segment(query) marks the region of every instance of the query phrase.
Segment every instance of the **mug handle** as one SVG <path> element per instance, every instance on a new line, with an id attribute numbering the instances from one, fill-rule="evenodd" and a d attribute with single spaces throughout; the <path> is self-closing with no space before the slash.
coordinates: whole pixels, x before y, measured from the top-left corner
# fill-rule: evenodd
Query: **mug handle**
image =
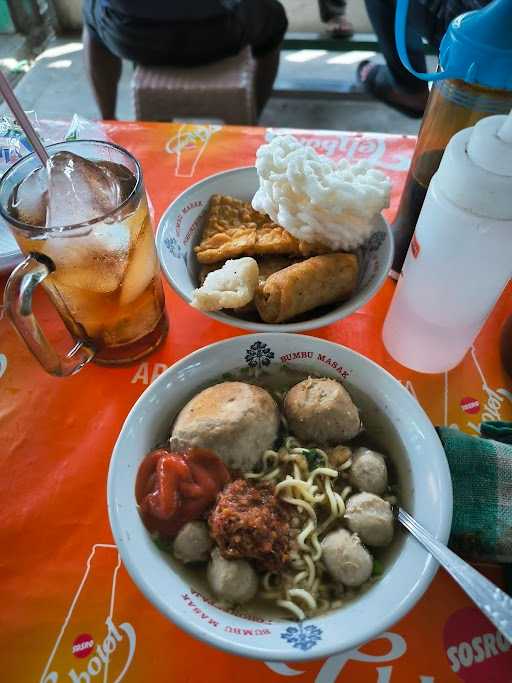
<path id="1" fill-rule="evenodd" d="M 71 375 L 77 372 L 94 357 L 94 351 L 83 342 L 79 341 L 64 357 L 60 357 L 46 337 L 32 311 L 32 301 L 34 290 L 54 269 L 53 264 L 46 258 L 36 253 L 31 253 L 12 272 L 7 282 L 4 294 L 4 307 L 12 323 L 32 353 L 47 372 L 53 375 L 62 377 Z"/>

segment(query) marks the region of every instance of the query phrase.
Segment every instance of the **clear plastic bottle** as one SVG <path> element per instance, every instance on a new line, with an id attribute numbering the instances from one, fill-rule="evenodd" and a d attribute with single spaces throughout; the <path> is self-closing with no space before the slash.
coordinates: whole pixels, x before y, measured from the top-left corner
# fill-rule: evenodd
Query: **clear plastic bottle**
<path id="1" fill-rule="evenodd" d="M 462 360 L 512 274 L 512 112 L 507 116 L 489 117 L 455 135 L 449 143 L 437 172 L 432 179 L 418 221 L 413 239 L 383 329 L 383 341 L 389 353 L 400 363 L 420 372 L 436 373 L 452 369 Z"/>
<path id="2" fill-rule="evenodd" d="M 414 71 L 408 61 L 405 43 L 405 28 L 408 0 L 398 0 L 396 32 L 398 50 L 405 66 L 420 79 L 434 81 L 398 211 L 392 226 L 395 244 L 393 271 L 400 273 L 431 179 L 438 168 L 447 144 L 454 134 L 463 129 L 472 126 L 484 117 L 497 114 L 507 114 L 512 107 L 512 0 L 496 0 L 483 9 L 465 14 L 453 21 L 442 41 L 440 53 L 440 70 L 434 74 L 420 74 Z"/>

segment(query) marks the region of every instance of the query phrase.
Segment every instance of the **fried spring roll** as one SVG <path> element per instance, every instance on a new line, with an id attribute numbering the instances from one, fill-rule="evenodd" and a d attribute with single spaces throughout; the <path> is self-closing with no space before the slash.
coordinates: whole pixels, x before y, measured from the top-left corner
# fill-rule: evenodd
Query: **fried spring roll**
<path id="1" fill-rule="evenodd" d="M 280 323 L 291 319 L 302 313 L 309 311 L 319 306 L 341 302 L 350 296 L 357 284 L 359 268 L 357 258 L 354 254 L 334 253 L 309 258 L 270 275 L 262 286 L 258 287 L 255 297 L 256 306 L 261 319 L 267 323 Z"/>

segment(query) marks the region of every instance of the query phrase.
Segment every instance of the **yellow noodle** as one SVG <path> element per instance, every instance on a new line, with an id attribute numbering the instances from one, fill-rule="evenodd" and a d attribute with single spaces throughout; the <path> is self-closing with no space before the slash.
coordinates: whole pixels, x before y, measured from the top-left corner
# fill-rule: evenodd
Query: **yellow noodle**
<path id="1" fill-rule="evenodd" d="M 333 494 L 336 500 L 338 509 L 338 517 L 343 517 L 345 513 L 346 509 L 346 507 L 343 499 L 337 492 L 333 492 Z"/>
<path id="2" fill-rule="evenodd" d="M 294 597 L 303 600 L 307 605 L 311 609 L 315 610 L 317 605 L 315 598 L 311 594 L 311 593 L 303 589 L 297 588 L 288 590 L 288 596 L 292 598 Z"/>
<path id="3" fill-rule="evenodd" d="M 304 580 L 308 578 L 309 574 L 307 570 L 304 570 L 295 575 L 293 579 L 293 584 L 297 584 Z"/>
<path id="4" fill-rule="evenodd" d="M 328 477 L 332 477 L 336 478 L 339 474 L 337 470 L 331 468 L 325 467 L 317 467 L 310 475 L 308 479 L 308 483 L 312 483 L 315 478 L 320 475 L 323 475 Z"/>
<path id="5" fill-rule="evenodd" d="M 292 548 L 288 564 L 283 572 L 278 574 L 267 572 L 262 579 L 262 597 L 271 600 L 300 620 L 331 608 L 332 604 L 323 576 L 326 571 L 321 561 L 322 553 L 320 538 L 345 512 L 344 498 L 352 491 L 347 485 L 340 494 L 333 490 L 333 483 L 340 475 L 339 471 L 330 466 L 327 454 L 319 448 L 309 449 L 303 447 L 295 437 L 288 437 L 278 452 L 271 450 L 265 452 L 262 459 L 262 472 L 246 474 L 246 478 L 275 482 L 275 493 L 285 502 L 295 507 L 296 511 L 291 521 L 292 533 L 296 546 Z M 307 457 L 312 450 L 324 463 L 309 472 Z M 318 523 L 318 514 L 325 518 L 322 523 Z M 349 470 L 346 462 L 342 469 Z"/>
<path id="6" fill-rule="evenodd" d="M 306 617 L 304 611 L 293 602 L 289 600 L 277 600 L 276 603 L 279 606 L 292 612 L 298 620 L 303 621 Z"/>
<path id="7" fill-rule="evenodd" d="M 310 504 L 303 500 L 296 498 L 292 498 L 288 496 L 282 496 L 282 499 L 289 504 L 299 507 L 303 508 L 308 514 L 311 518 L 316 520 L 316 514 L 314 510 Z"/>
<path id="8" fill-rule="evenodd" d="M 315 530 L 316 524 L 311 518 L 304 528 L 297 537 L 297 541 L 300 547 L 307 552 L 309 550 L 306 545 L 305 541 L 309 534 Z"/>
<path id="9" fill-rule="evenodd" d="M 321 558 L 322 554 L 322 549 L 320 544 L 318 540 L 317 532 L 316 531 L 311 534 L 311 543 L 313 547 L 312 559 L 316 562 Z"/>
<path id="10" fill-rule="evenodd" d="M 267 474 L 265 474 L 262 478 L 263 481 L 270 481 L 279 477 L 280 473 L 280 471 L 279 467 L 278 467 L 273 470 Z"/>
<path id="11" fill-rule="evenodd" d="M 329 478 L 325 483 L 326 496 L 329 502 L 330 508 L 330 512 L 328 517 L 322 524 L 318 526 L 317 531 L 317 535 L 322 534 L 332 523 L 332 522 L 341 517 L 344 512 L 344 507 L 342 515 L 339 512 L 339 506 L 336 497 L 338 494 L 332 491 L 332 487 Z"/>
<path id="12" fill-rule="evenodd" d="M 349 486 L 346 486 L 342 491 L 341 496 L 344 501 L 345 501 L 350 494 L 352 490 L 353 489 Z"/>

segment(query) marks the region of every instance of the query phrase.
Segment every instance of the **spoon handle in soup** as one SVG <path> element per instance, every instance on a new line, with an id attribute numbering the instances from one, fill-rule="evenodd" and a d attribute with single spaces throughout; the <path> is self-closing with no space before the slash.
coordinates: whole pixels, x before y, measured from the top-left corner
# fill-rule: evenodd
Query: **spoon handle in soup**
<path id="1" fill-rule="evenodd" d="M 512 598 L 477 571 L 443 544 L 438 541 L 409 514 L 397 506 L 393 506 L 395 515 L 400 523 L 431 553 L 488 618 L 508 640 L 512 643 Z"/>

